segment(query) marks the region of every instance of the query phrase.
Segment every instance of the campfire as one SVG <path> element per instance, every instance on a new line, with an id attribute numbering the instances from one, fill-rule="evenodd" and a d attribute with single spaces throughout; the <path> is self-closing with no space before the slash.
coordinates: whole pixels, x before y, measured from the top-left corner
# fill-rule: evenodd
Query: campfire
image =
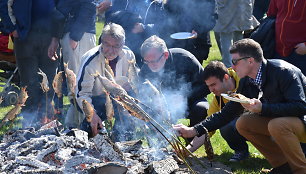
<path id="1" fill-rule="evenodd" d="M 55 120 L 37 130 L 33 128 L 21 129 L 8 132 L 4 135 L 0 145 L 0 172 L 9 173 L 104 173 L 113 174 L 128 173 L 132 174 L 147 173 L 191 173 L 187 168 L 180 165 L 175 154 L 167 148 L 156 148 L 143 147 L 141 140 L 113 143 L 108 136 L 106 131 L 101 131 L 95 138 L 88 139 L 88 133 L 77 129 L 67 130 L 63 130 L 63 126 Z M 198 169 L 204 173 L 208 171 L 217 171 L 220 173 L 230 173 L 225 170 L 221 170 L 216 167 L 211 168 L 207 162 L 207 168 Z"/>

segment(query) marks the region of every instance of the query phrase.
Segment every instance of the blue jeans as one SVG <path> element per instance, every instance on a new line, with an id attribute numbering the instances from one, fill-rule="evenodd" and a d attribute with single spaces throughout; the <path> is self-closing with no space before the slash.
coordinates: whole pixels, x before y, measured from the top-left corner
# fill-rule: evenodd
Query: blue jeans
<path id="1" fill-rule="evenodd" d="M 243 36 L 242 31 L 235 31 L 233 32 L 215 32 L 216 39 L 220 52 L 222 56 L 222 62 L 227 66 L 225 67 L 230 67 L 232 66 L 231 59 L 232 59 L 229 51 L 230 47 L 233 43 L 234 42 L 243 39 Z"/>
<path id="2" fill-rule="evenodd" d="M 220 129 L 221 136 L 225 139 L 227 143 L 230 147 L 232 149 L 236 152 L 247 151 L 248 151 L 248 145 L 245 138 L 239 134 L 236 128 L 236 122 L 238 118 L 237 116 L 237 118 L 233 120 L 229 123 L 221 128 Z"/>

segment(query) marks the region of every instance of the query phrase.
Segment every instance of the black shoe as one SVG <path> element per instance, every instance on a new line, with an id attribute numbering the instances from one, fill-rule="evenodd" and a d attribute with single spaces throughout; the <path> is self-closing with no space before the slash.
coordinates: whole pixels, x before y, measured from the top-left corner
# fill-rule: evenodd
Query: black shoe
<path id="1" fill-rule="evenodd" d="M 247 151 L 240 151 L 238 152 L 239 151 L 235 152 L 235 154 L 228 160 L 231 162 L 239 162 L 244 160 L 248 158 L 249 156 L 249 152 Z"/>
<path id="2" fill-rule="evenodd" d="M 286 163 L 278 167 L 274 168 L 270 169 L 272 170 L 263 169 L 262 172 L 262 173 L 271 174 L 292 174 L 291 169 L 288 163 Z"/>

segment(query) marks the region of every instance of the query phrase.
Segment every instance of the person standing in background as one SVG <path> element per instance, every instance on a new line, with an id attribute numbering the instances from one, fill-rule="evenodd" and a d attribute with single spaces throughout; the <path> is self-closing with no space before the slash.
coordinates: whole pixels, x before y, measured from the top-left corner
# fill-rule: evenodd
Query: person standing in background
<path id="1" fill-rule="evenodd" d="M 56 1 L 52 0 L 21 0 L 17 1 L 7 0 L 2 0 L 0 3 L 0 14 L 4 27 L 4 31 L 13 35 L 14 39 L 14 45 L 15 55 L 19 72 L 21 84 L 21 87 L 26 87 L 29 97 L 26 102 L 21 114 L 23 117 L 23 126 L 40 126 L 42 123 L 42 118 L 49 115 L 45 111 L 46 105 L 51 108 L 51 102 L 53 94 L 53 90 L 51 86 L 48 92 L 48 102 L 45 98 L 42 90 L 40 86 L 41 79 L 38 73 L 40 68 L 46 75 L 49 81 L 52 82 L 55 74 L 57 63 L 56 61 L 52 61 L 48 56 L 48 47 L 51 41 L 51 14 L 56 5 Z M 53 117 L 53 112 L 49 114 Z M 50 112 L 54 110 L 49 109 Z"/>
<path id="2" fill-rule="evenodd" d="M 182 48 L 192 53 L 197 59 L 201 63 L 208 58 L 209 52 L 211 45 L 209 31 L 216 25 L 215 0 L 203 0 L 199 1 L 193 0 L 186 1 L 182 0 L 167 0 L 164 6 L 165 12 L 165 18 L 156 24 L 158 28 L 158 33 L 161 38 L 165 41 L 170 48 Z M 179 40 L 181 39 L 171 39 L 170 35 L 179 32 L 192 32 L 194 35 L 194 37 L 187 39 Z"/>
<path id="3" fill-rule="evenodd" d="M 274 58 L 279 58 L 284 60 L 296 66 L 302 70 L 303 74 L 306 74 L 306 13 L 306 1 L 294 0 L 271 0 L 269 8 L 267 14 L 270 17 L 276 17 L 275 28 L 275 42 L 276 40 L 275 54 Z"/>

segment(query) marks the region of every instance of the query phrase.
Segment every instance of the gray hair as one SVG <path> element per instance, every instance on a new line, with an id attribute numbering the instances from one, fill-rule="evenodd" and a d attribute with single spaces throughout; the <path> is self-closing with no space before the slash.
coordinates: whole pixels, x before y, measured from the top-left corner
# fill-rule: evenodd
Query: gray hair
<path id="1" fill-rule="evenodd" d="M 158 49 L 161 53 L 162 51 L 162 53 L 167 51 L 167 47 L 165 41 L 162 39 L 155 35 L 152 36 L 145 40 L 141 46 L 141 54 L 143 58 L 144 56 L 149 50 L 153 48 Z"/>
<path id="2" fill-rule="evenodd" d="M 101 40 L 102 41 L 104 37 L 108 35 L 109 36 L 110 36 L 115 39 L 122 42 L 123 45 L 125 42 L 125 33 L 124 29 L 119 25 L 114 23 L 110 23 L 106 25 L 105 25 L 102 31 Z"/>

